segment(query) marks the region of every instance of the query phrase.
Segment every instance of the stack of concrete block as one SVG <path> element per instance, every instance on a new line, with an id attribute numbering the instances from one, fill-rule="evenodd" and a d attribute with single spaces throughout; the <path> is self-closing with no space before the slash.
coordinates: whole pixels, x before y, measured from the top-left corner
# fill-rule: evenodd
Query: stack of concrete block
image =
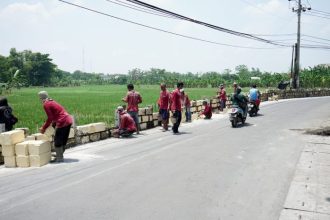
<path id="1" fill-rule="evenodd" d="M 90 142 L 98 141 L 102 139 L 104 139 L 110 137 L 110 132 L 105 123 L 101 122 L 97 123 L 93 123 L 85 125 L 77 126 L 76 129 L 76 140 L 77 144 L 82 144 Z M 73 135 L 74 137 L 74 133 L 70 135 Z"/>
<path id="2" fill-rule="evenodd" d="M 51 145 L 49 141 L 41 140 L 37 140 L 33 141 L 26 141 L 25 146 L 28 146 L 29 162 L 31 167 L 39 167 L 48 164 L 51 159 Z"/>
<path id="3" fill-rule="evenodd" d="M 23 130 L 15 130 L 6 132 L 0 134 L 0 143 L 2 147 L 2 154 L 4 157 L 4 162 L 6 167 L 16 167 L 15 144 L 19 143 L 23 141 L 24 141 L 25 136 Z"/>
<path id="4" fill-rule="evenodd" d="M 152 105 L 148 107 L 144 108 L 139 108 L 139 115 L 140 129 L 143 130 L 144 130 L 155 127 L 155 123 L 157 127 L 158 123 L 158 116 L 154 116 L 153 111 Z M 155 122 L 156 120 L 157 122 Z M 157 119 L 154 119 L 155 118 Z"/>

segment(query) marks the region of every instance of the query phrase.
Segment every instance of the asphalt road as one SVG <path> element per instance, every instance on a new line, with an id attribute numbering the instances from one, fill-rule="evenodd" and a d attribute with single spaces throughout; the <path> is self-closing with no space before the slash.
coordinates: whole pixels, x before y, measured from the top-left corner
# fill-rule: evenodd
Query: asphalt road
<path id="1" fill-rule="evenodd" d="M 110 139 L 73 148 L 66 152 L 66 162 L 62 164 L 50 164 L 41 168 L 18 168 L 12 169 L 0 168 L 0 219 L 114 219 L 123 220 L 141 219 L 214 220 L 278 220 L 294 174 L 296 165 L 305 144 L 300 129 L 317 127 L 330 118 L 330 97 L 323 98 L 301 99 L 268 103 L 262 105 L 259 117 L 248 118 L 245 126 L 232 128 L 226 115 L 217 115 L 211 120 L 199 120 L 179 128 L 181 135 L 174 135 L 170 132 L 163 132 L 158 128 L 142 132 L 144 134 L 128 139 Z"/>

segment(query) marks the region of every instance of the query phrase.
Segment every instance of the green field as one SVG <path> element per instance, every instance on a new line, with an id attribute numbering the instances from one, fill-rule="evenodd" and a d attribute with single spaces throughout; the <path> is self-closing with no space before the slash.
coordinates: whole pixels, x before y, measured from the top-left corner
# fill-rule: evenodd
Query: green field
<path id="1" fill-rule="evenodd" d="M 117 106 L 124 104 L 121 100 L 126 94 L 127 90 L 125 85 L 107 85 L 103 86 L 86 86 L 76 87 L 54 88 L 23 88 L 19 90 L 12 90 L 11 94 L 6 95 L 19 121 L 14 127 L 28 127 L 34 134 L 41 127 L 46 118 L 42 105 L 38 97 L 37 93 L 42 90 L 46 90 L 49 94 L 49 96 L 64 106 L 69 113 L 75 116 L 77 125 L 81 125 L 96 122 L 105 122 L 111 126 L 114 122 L 114 111 Z M 142 107 L 150 105 L 156 107 L 156 103 L 159 96 L 159 86 L 143 85 L 134 88 L 142 94 L 143 102 L 140 106 Z M 215 96 L 216 94 L 217 88 L 185 88 L 185 91 L 189 96 L 191 100 L 196 100 Z M 227 93 L 231 92 L 230 88 L 227 89 Z M 172 91 L 173 87 L 168 89 Z"/>

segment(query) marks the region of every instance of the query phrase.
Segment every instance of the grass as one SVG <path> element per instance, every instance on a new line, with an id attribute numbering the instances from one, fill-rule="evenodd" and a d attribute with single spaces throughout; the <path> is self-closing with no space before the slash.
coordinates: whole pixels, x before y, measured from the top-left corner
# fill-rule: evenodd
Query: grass
<path id="1" fill-rule="evenodd" d="M 42 90 L 46 90 L 50 97 L 62 105 L 71 114 L 75 116 L 77 125 L 81 125 L 96 122 L 104 122 L 111 126 L 114 122 L 114 112 L 117 106 L 124 104 L 121 100 L 126 94 L 127 90 L 125 85 L 104 85 L 100 86 L 85 86 L 77 87 L 55 88 L 23 88 L 19 90 L 13 90 L 11 94 L 7 95 L 8 100 L 14 111 L 14 115 L 20 120 L 14 127 L 28 127 L 32 133 L 38 132 L 38 130 L 42 125 L 46 118 L 46 115 L 43 109 L 42 104 L 39 99 L 37 93 Z M 142 85 L 135 88 L 141 95 L 144 102 L 139 106 L 141 107 L 152 105 L 155 109 L 160 90 L 158 85 Z M 217 89 L 215 88 L 185 88 L 185 93 L 188 94 L 191 100 L 195 100 L 207 98 L 215 96 Z M 173 90 L 173 88 L 169 88 L 169 92 Z M 229 93 L 230 89 L 226 91 Z"/>

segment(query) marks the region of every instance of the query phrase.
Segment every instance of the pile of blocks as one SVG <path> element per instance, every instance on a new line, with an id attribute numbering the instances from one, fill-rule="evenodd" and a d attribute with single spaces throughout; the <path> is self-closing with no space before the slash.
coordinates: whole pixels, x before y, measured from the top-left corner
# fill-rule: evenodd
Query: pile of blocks
<path id="1" fill-rule="evenodd" d="M 49 163 L 51 156 L 51 145 L 49 141 L 45 140 L 25 140 L 25 135 L 23 130 L 14 130 L 6 132 L 0 134 L 0 143 L 2 147 L 2 154 L 4 157 L 4 161 L 5 167 L 39 167 Z"/>
<path id="2" fill-rule="evenodd" d="M 139 118 L 140 126 L 141 130 L 144 130 L 152 128 L 158 126 L 159 122 L 158 121 L 158 113 L 153 113 L 153 109 L 151 105 L 150 107 L 143 108 L 139 108 Z"/>

